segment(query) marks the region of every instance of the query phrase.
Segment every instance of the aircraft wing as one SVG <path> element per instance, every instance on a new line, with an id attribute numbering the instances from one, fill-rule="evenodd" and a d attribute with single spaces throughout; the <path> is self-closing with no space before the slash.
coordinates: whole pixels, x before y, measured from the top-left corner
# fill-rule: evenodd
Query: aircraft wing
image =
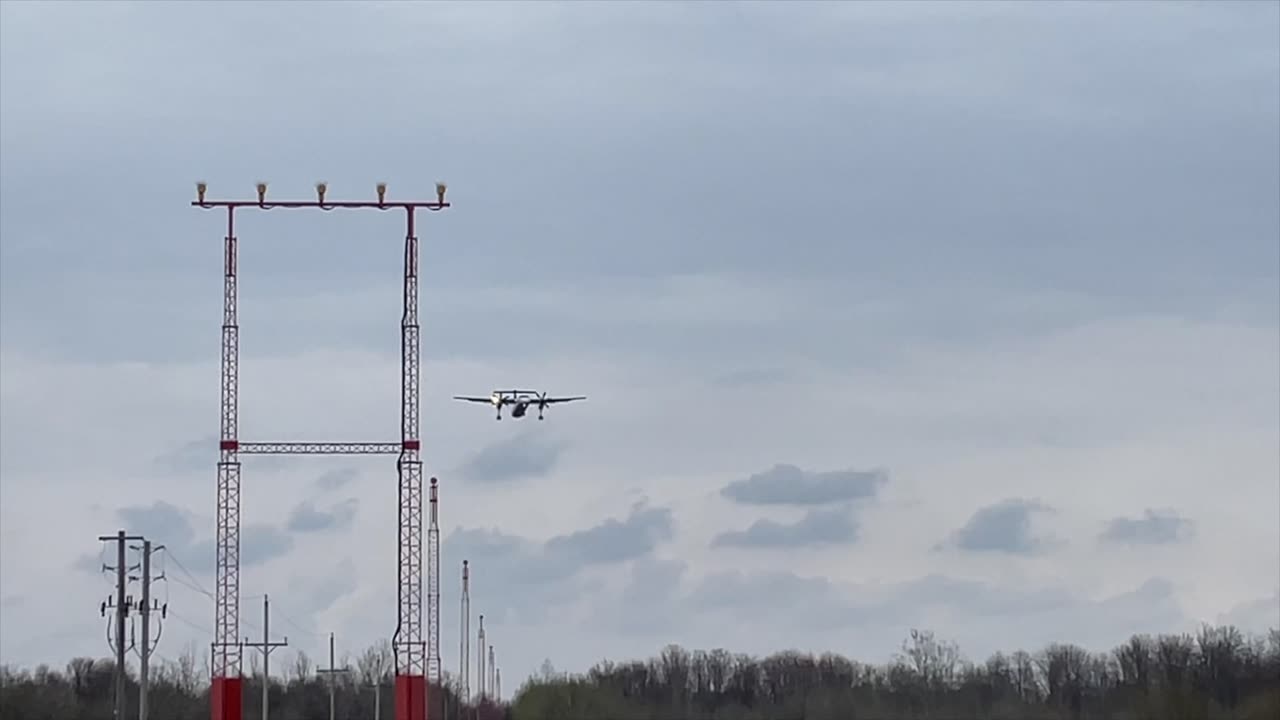
<path id="1" fill-rule="evenodd" d="M 567 402 L 578 400 L 585 400 L 586 396 L 577 396 L 573 397 L 546 398 L 544 402 L 548 404 Z"/>
<path id="2" fill-rule="evenodd" d="M 474 402 L 492 403 L 492 397 L 482 397 L 460 396 L 454 396 L 453 399 L 458 400 Z"/>

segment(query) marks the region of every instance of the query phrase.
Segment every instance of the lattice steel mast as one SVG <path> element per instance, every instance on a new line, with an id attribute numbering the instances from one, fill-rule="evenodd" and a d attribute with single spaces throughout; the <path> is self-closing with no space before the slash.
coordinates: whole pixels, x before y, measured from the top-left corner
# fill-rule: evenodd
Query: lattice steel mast
<path id="1" fill-rule="evenodd" d="M 418 242 L 415 231 L 415 212 L 419 207 L 435 212 L 451 206 L 444 201 L 446 185 L 436 183 L 436 201 L 386 202 L 386 183 L 377 184 L 377 201 L 325 202 L 326 184 L 316 184 L 317 201 L 266 202 L 267 183 L 257 184 L 257 201 L 206 201 L 207 184 L 200 182 L 193 207 L 227 209 L 227 231 L 224 248 L 224 306 L 222 330 L 221 413 L 217 483 L 215 625 L 212 658 L 211 712 L 213 720 L 238 720 L 241 716 L 241 645 L 239 641 L 240 504 L 240 454 L 399 454 L 398 571 L 397 625 L 393 641 L 396 671 L 396 720 L 421 720 L 426 707 L 426 648 L 422 638 L 422 478 L 419 430 Z M 402 351 L 401 442 L 240 443 L 238 437 L 238 390 L 239 344 L 235 211 L 239 208 L 277 209 L 403 209 L 406 213 L 401 340 Z"/>

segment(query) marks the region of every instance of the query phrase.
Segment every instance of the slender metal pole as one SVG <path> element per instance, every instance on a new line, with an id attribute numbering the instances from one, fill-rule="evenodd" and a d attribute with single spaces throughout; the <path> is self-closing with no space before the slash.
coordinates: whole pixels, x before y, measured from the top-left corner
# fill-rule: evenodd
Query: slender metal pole
<path id="1" fill-rule="evenodd" d="M 268 716 L 269 696 L 269 659 L 270 647 L 264 647 L 263 655 L 262 694 L 262 720 L 267 720 Z M 268 595 L 264 593 L 263 604 L 263 640 L 264 646 L 269 642 L 269 602 Z"/>
<path id="2" fill-rule="evenodd" d="M 142 632 L 140 658 L 139 720 L 147 720 L 148 704 L 150 641 L 150 625 L 149 621 L 151 608 L 150 587 L 150 558 L 152 550 L 151 541 L 145 540 L 143 544 L 142 571 L 142 594 L 139 608 L 142 615 Z"/>
<path id="3" fill-rule="evenodd" d="M 334 678 L 331 674 L 329 688 L 329 716 L 330 720 L 334 720 L 335 716 L 335 687 Z M 334 633 L 330 633 L 329 653 L 330 661 L 329 666 L 331 670 L 335 667 L 335 648 Z"/>

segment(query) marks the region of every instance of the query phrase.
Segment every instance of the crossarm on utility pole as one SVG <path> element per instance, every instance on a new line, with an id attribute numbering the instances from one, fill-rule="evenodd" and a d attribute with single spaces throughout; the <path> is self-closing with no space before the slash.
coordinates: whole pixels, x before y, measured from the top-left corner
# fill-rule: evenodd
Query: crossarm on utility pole
<path id="1" fill-rule="evenodd" d="M 316 669 L 318 674 L 324 674 L 328 675 L 330 714 L 330 720 L 335 720 L 335 687 L 336 675 L 340 673 L 348 673 L 352 670 L 347 665 L 340 668 L 335 667 L 335 642 L 334 635 L 331 631 L 329 641 L 329 668 Z"/>
<path id="2" fill-rule="evenodd" d="M 269 628 L 269 595 L 263 594 L 263 634 L 262 641 L 255 643 L 245 638 L 243 646 L 259 649 L 263 655 L 262 700 L 262 720 L 267 720 L 269 707 L 269 656 L 272 650 L 289 645 L 286 635 L 283 641 L 276 642 L 270 641 Z"/>

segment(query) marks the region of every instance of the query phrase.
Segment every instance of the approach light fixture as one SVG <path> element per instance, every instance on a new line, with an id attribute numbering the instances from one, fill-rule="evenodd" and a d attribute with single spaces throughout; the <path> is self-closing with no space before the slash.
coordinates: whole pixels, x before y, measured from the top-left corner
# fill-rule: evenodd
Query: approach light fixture
<path id="1" fill-rule="evenodd" d="M 257 191 L 258 199 L 258 203 L 261 205 L 265 203 L 265 197 L 267 189 L 267 182 L 259 182 L 256 187 Z"/>
<path id="2" fill-rule="evenodd" d="M 380 182 L 376 184 L 376 189 L 379 205 L 384 204 L 387 185 L 385 182 Z"/>
<path id="3" fill-rule="evenodd" d="M 436 192 L 439 203 L 443 204 L 447 187 L 446 183 L 442 182 L 436 182 L 435 186 L 436 188 Z"/>
<path id="4" fill-rule="evenodd" d="M 196 186 L 198 198 L 198 202 L 202 204 L 204 203 L 207 189 L 207 183 L 202 181 L 196 183 Z"/>
<path id="5" fill-rule="evenodd" d="M 316 183 L 315 187 L 318 196 L 318 200 L 320 204 L 324 203 L 326 191 L 327 191 L 327 182 L 321 181 Z"/>

